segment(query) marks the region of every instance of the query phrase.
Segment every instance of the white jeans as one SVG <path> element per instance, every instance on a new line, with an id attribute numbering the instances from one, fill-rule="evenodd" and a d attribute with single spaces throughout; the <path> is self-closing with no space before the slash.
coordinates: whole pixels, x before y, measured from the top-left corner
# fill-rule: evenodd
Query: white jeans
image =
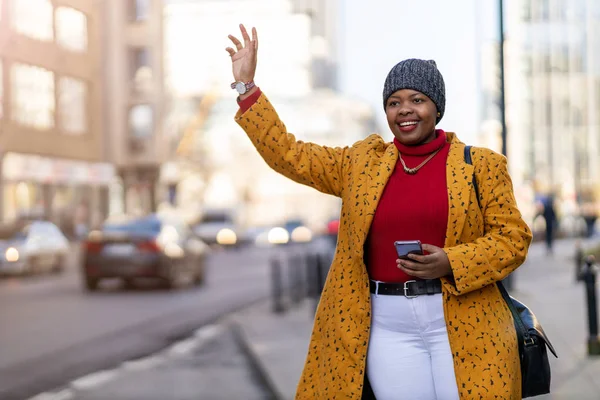
<path id="1" fill-rule="evenodd" d="M 367 375 L 377 400 L 458 400 L 459 398 L 450 346 L 444 316 L 441 294 L 423 295 L 411 299 L 398 295 L 379 295 L 371 294 L 372 314 L 371 331 L 367 359 Z"/>

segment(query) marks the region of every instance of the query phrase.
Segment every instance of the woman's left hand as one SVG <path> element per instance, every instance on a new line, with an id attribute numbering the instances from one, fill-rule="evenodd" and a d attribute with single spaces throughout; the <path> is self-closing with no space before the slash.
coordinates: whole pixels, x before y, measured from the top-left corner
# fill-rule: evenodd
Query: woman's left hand
<path id="1" fill-rule="evenodd" d="M 448 257 L 443 249 L 429 244 L 423 244 L 422 248 L 425 253 L 430 253 L 425 255 L 409 254 L 408 256 L 411 260 L 396 259 L 397 266 L 406 273 L 411 276 L 422 279 L 435 279 L 445 276 L 452 275 L 452 271 Z"/>

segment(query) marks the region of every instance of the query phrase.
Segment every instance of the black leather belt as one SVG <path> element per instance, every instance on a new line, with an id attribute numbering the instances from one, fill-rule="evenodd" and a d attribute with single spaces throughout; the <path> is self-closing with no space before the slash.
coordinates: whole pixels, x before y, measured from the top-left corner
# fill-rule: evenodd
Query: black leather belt
<path id="1" fill-rule="evenodd" d="M 402 295 L 408 298 L 413 298 L 418 296 L 427 294 L 428 295 L 442 293 L 442 285 L 440 279 L 431 279 L 429 280 L 413 280 L 402 283 L 387 283 L 370 280 L 370 292 L 374 294 L 387 295 Z"/>

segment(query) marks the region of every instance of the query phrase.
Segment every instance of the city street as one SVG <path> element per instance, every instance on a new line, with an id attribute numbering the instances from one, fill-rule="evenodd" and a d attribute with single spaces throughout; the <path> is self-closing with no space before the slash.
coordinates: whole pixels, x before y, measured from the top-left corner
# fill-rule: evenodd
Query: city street
<path id="1" fill-rule="evenodd" d="M 0 399 L 22 399 L 59 386 L 70 380 L 155 352 L 184 337 L 200 327 L 209 324 L 224 315 L 268 296 L 269 292 L 268 265 L 268 252 L 253 249 L 213 253 L 210 257 L 206 282 L 203 286 L 168 291 L 148 284 L 136 290 L 124 290 L 115 282 L 94 293 L 87 293 L 81 284 L 77 262 L 78 253 L 76 245 L 63 275 L 0 279 L 0 390 Z"/>

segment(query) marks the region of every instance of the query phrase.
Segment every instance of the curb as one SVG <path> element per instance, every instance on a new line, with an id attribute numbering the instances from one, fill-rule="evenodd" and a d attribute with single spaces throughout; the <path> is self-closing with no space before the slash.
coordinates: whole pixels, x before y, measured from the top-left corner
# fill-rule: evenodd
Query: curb
<path id="1" fill-rule="evenodd" d="M 232 319 L 228 322 L 236 340 L 246 355 L 255 371 L 256 371 L 259 378 L 268 390 L 270 394 L 269 400 L 285 400 L 285 396 L 280 392 L 275 382 L 272 378 L 258 353 L 254 348 L 240 323 Z"/>

